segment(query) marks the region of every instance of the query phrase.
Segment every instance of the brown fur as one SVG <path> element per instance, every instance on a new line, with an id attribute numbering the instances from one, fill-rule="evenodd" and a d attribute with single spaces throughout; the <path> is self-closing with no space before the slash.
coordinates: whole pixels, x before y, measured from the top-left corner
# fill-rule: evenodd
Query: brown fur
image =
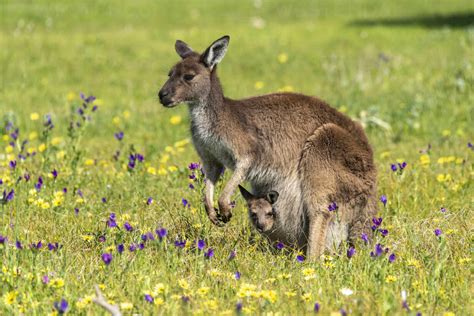
<path id="1" fill-rule="evenodd" d="M 183 59 L 172 68 L 169 79 L 159 92 L 160 101 L 168 108 L 182 102 L 188 103 L 191 120 L 191 132 L 194 145 L 202 161 L 206 177 L 206 189 L 204 204 L 210 220 L 218 225 L 231 219 L 230 199 L 237 186 L 245 180 L 249 181 L 255 194 L 261 196 L 273 189 L 281 194 L 276 206 L 280 213 L 279 226 L 274 237 L 284 242 L 304 246 L 309 243 L 308 254 L 316 256 L 322 252 L 326 228 L 333 221 L 325 210 L 330 202 L 337 202 L 352 228 L 350 233 L 354 236 L 365 230 L 365 224 L 375 209 L 376 172 L 373 160 L 373 153 L 363 130 L 358 124 L 317 98 L 295 93 L 278 93 L 239 100 L 234 100 L 224 97 L 221 85 L 216 72 L 218 62 L 223 58 L 229 41 L 228 36 L 215 41 L 203 54 L 194 53 L 184 42 L 177 41 L 176 50 Z M 213 205 L 214 185 L 220 177 L 222 166 L 234 171 L 218 200 L 219 214 Z"/>

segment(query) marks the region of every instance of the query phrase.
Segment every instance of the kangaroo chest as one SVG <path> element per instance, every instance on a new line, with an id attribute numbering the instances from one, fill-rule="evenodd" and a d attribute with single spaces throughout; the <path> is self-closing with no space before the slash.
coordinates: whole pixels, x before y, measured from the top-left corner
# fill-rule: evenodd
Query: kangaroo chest
<path id="1" fill-rule="evenodd" d="M 229 169 L 234 170 L 235 166 L 235 160 L 234 155 L 230 147 L 222 135 L 219 131 L 219 127 L 215 117 L 213 117 L 203 109 L 200 107 L 190 109 L 191 119 L 191 133 L 193 142 L 198 152 L 202 159 L 211 159 L 216 160 Z"/>

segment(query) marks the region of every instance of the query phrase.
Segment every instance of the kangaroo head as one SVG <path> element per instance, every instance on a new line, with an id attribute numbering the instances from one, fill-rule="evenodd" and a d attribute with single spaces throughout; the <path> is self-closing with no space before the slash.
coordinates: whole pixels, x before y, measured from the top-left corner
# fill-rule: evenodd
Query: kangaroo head
<path id="1" fill-rule="evenodd" d="M 273 205 L 278 199 L 279 194 L 275 191 L 271 191 L 267 193 L 264 197 L 257 197 L 253 195 L 244 188 L 239 185 L 240 192 L 245 199 L 247 203 L 249 214 L 250 220 L 254 226 L 258 231 L 262 233 L 271 231 L 273 229 L 276 219 L 276 213 Z"/>
<path id="2" fill-rule="evenodd" d="M 216 66 L 223 58 L 226 52 L 230 40 L 229 36 L 224 36 L 214 42 L 201 54 L 195 52 L 183 41 L 177 40 L 175 44 L 176 53 L 183 59 L 173 66 L 168 74 L 169 78 L 160 90 L 158 94 L 161 103 L 167 107 L 172 107 L 182 102 L 192 103 L 201 101 L 208 97 L 211 90 L 211 75 Z"/>

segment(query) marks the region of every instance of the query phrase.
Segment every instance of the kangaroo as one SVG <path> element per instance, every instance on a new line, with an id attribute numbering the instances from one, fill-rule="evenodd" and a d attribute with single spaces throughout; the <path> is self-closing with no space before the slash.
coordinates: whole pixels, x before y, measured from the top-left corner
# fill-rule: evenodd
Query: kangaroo
<path id="1" fill-rule="evenodd" d="M 308 248 L 308 256 L 318 256 L 324 248 L 314 240 L 320 240 L 328 221 L 325 210 L 327 205 L 340 197 L 359 215 L 359 221 L 353 223 L 359 228 L 351 231 L 365 231 L 369 229 L 370 214 L 375 213 L 376 173 L 372 150 L 362 127 L 318 98 L 295 93 L 277 93 L 237 100 L 225 97 L 217 73 L 217 65 L 224 59 L 230 40 L 229 36 L 224 36 L 214 42 L 201 54 L 194 51 L 183 41 L 177 40 L 174 47 L 181 60 L 171 68 L 168 79 L 157 95 L 164 106 L 170 108 L 182 103 L 187 103 L 190 115 L 192 141 L 202 162 L 206 179 L 205 184 L 204 205 L 209 218 L 216 226 L 228 222 L 232 216 L 230 202 L 232 195 L 241 182 L 250 181 L 254 195 L 260 196 L 274 189 L 281 194 L 275 207 L 286 215 L 281 218 L 281 225 L 284 229 L 282 242 L 315 245 Z M 214 206 L 214 189 L 224 167 L 234 172 L 218 198 L 218 211 Z M 342 165 L 344 172 L 338 175 L 336 171 Z"/>

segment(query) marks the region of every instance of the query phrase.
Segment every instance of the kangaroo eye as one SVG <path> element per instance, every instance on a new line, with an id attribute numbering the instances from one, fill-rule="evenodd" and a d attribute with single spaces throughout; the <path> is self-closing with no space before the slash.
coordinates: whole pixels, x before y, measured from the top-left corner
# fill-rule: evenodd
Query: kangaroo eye
<path id="1" fill-rule="evenodd" d="M 196 76 L 191 74 L 190 74 L 186 74 L 183 76 L 184 80 L 189 81 L 190 81 Z"/>
<path id="2" fill-rule="evenodd" d="M 268 213 L 265 215 L 269 218 L 273 217 L 274 215 L 272 212 L 270 213 Z"/>
<path id="3" fill-rule="evenodd" d="M 171 77 L 173 73 L 173 72 L 171 69 L 168 74 L 168 77 Z"/>

